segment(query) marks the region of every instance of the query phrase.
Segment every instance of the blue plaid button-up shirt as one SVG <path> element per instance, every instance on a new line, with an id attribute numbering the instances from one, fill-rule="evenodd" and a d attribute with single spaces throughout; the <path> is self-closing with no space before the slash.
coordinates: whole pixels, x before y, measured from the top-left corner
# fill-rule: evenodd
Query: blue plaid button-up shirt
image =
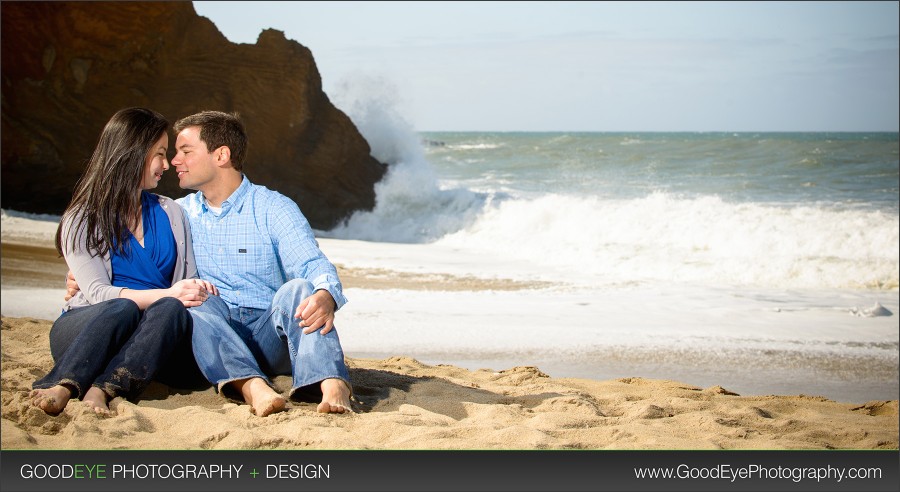
<path id="1" fill-rule="evenodd" d="M 193 193 L 176 200 L 185 210 L 190 222 L 194 253 L 200 277 L 216 285 L 223 300 L 232 308 L 269 309 L 276 291 L 289 280 L 303 278 L 311 282 L 316 289 L 325 289 L 333 296 L 338 310 L 347 302 L 335 267 L 320 250 L 309 223 L 293 200 L 279 193 L 251 183 L 245 175 L 241 185 L 222 205 L 221 213 L 216 215 L 208 206 L 202 192 Z"/>

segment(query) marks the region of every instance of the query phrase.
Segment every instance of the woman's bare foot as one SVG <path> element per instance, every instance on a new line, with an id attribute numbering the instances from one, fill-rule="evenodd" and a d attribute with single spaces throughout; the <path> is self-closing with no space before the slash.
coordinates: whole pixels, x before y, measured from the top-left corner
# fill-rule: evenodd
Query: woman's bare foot
<path id="1" fill-rule="evenodd" d="M 261 378 L 256 377 L 238 381 L 234 381 L 233 384 L 241 393 L 246 401 L 251 407 L 251 411 L 256 415 L 262 417 L 284 410 L 286 403 L 286 399 L 279 394 L 273 389 Z"/>
<path id="2" fill-rule="evenodd" d="M 350 401 L 350 389 L 346 382 L 340 379 L 334 378 L 330 378 L 322 381 L 321 386 L 323 397 L 322 402 L 318 405 L 317 410 L 320 413 L 353 413 Z"/>
<path id="3" fill-rule="evenodd" d="M 32 404 L 42 410 L 49 415 L 55 416 L 63 411 L 72 395 L 72 391 L 67 386 L 61 385 L 57 385 L 46 389 L 36 389 L 31 392 Z"/>
<path id="4" fill-rule="evenodd" d="M 92 408 L 97 415 L 106 416 L 110 416 L 110 411 L 108 404 L 109 396 L 104 391 L 97 387 L 92 386 L 85 394 L 82 400 L 84 404 Z"/>

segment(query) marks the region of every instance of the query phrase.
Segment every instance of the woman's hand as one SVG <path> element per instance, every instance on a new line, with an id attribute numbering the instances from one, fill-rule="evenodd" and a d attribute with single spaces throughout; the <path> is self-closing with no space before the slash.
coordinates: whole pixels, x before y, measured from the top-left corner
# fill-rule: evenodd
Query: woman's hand
<path id="1" fill-rule="evenodd" d="M 218 290 L 214 285 L 207 281 L 199 279 L 187 279 L 176 282 L 168 290 L 168 296 L 179 299 L 186 308 L 199 306 L 211 295 L 218 295 Z"/>
<path id="2" fill-rule="evenodd" d="M 219 294 L 218 290 L 211 282 L 201 279 L 193 279 L 201 284 L 205 289 L 208 294 L 214 295 L 218 296 Z"/>

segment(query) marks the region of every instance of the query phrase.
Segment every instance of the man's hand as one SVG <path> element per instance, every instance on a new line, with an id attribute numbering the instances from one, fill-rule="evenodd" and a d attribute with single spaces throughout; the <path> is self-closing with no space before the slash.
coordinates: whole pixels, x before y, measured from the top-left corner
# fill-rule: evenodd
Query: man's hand
<path id="1" fill-rule="evenodd" d="M 335 316 L 334 314 L 336 305 L 334 300 L 330 293 L 326 290 L 320 289 L 302 301 L 297 308 L 295 313 L 294 318 L 300 320 L 299 326 L 303 329 L 303 334 L 309 334 L 317 330 L 321 329 L 320 335 L 325 335 L 332 330 Z"/>
<path id="2" fill-rule="evenodd" d="M 66 301 L 70 300 L 73 297 L 78 293 L 80 289 L 75 279 L 73 272 L 69 270 L 66 276 L 66 286 L 67 290 L 64 299 Z"/>

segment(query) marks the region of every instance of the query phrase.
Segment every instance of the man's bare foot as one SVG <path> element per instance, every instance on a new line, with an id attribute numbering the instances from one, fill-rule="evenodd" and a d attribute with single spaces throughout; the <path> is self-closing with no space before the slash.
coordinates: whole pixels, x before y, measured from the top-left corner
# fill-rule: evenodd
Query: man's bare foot
<path id="1" fill-rule="evenodd" d="M 330 378 L 322 381 L 321 386 L 323 397 L 322 401 L 317 407 L 318 413 L 353 413 L 350 401 L 350 389 L 346 382 L 340 379 L 334 378 Z"/>
<path id="2" fill-rule="evenodd" d="M 273 389 L 261 378 L 257 377 L 233 382 L 234 386 L 240 391 L 246 401 L 251 407 L 251 411 L 256 415 L 262 417 L 284 410 L 286 403 L 286 399 L 279 394 Z"/>
<path id="3" fill-rule="evenodd" d="M 97 415 L 106 416 L 110 416 L 110 410 L 108 406 L 108 396 L 104 391 L 97 387 L 92 386 L 85 394 L 82 400 L 84 404 L 92 408 Z"/>
<path id="4" fill-rule="evenodd" d="M 36 389 L 31 392 L 32 404 L 42 410 L 49 415 L 55 416 L 63 411 L 72 395 L 72 391 L 67 386 L 61 385 L 57 385 L 46 389 Z"/>

